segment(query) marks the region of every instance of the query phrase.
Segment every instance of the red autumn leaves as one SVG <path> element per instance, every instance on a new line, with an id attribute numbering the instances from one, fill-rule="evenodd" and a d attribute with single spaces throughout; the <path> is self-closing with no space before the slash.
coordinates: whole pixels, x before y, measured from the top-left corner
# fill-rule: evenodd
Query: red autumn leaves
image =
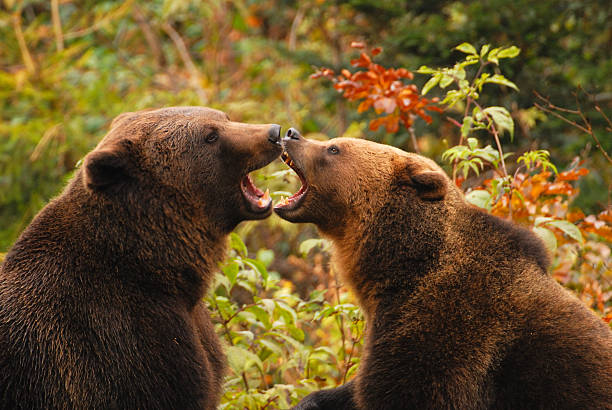
<path id="1" fill-rule="evenodd" d="M 370 122 L 369 126 L 371 130 L 376 130 L 383 125 L 388 133 L 394 133 L 398 131 L 401 122 L 407 129 L 412 127 L 415 117 L 419 116 L 429 124 L 432 120 L 426 111 L 443 112 L 439 107 L 432 105 L 438 102 L 438 98 L 428 99 L 421 96 L 415 84 L 405 84 L 404 79 L 413 80 L 413 73 L 403 68 L 387 68 L 375 63 L 367 52 L 362 51 L 358 58 L 351 60 L 351 65 L 363 69 L 352 74 L 349 70 L 343 69 L 340 75 L 336 75 L 334 71 L 328 68 L 320 68 L 310 78 L 326 77 L 333 81 L 335 89 L 343 93 L 343 97 L 351 101 L 361 101 L 357 110 L 361 113 L 373 108 L 379 116 Z M 362 42 L 352 42 L 351 47 L 364 50 L 365 46 Z M 382 50 L 379 46 L 370 51 L 371 56 L 377 56 Z"/>

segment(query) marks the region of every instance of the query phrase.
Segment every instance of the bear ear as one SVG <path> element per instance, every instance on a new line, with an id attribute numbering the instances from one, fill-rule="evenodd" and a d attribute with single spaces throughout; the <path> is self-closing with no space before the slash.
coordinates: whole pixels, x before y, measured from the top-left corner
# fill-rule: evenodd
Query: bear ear
<path id="1" fill-rule="evenodd" d="M 96 191 L 102 191 L 126 181 L 130 176 L 131 165 L 127 150 L 119 146 L 96 150 L 87 155 L 83 164 L 85 185 L 90 189 Z"/>
<path id="2" fill-rule="evenodd" d="M 411 176 L 410 178 L 412 186 L 416 189 L 418 194 L 422 199 L 429 200 L 442 200 L 446 195 L 448 187 L 448 182 L 447 177 L 438 171 L 426 171 Z"/>
<path id="3" fill-rule="evenodd" d="M 423 171 L 413 164 L 409 164 L 400 172 L 399 181 L 400 185 L 406 185 L 415 189 L 420 198 L 427 200 L 440 200 L 445 197 L 448 189 L 448 177 L 440 171 Z"/>

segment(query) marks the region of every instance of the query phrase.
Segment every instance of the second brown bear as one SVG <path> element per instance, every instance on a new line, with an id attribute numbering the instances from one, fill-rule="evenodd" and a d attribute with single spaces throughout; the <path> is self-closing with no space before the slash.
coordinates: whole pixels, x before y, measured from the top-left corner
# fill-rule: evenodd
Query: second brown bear
<path id="1" fill-rule="evenodd" d="M 335 266 L 358 298 L 367 320 L 365 350 L 356 378 L 339 388 L 315 392 L 304 399 L 296 409 L 580 409 L 612 409 L 612 331 L 581 302 L 547 275 L 548 256 L 540 240 L 528 230 L 484 212 L 466 202 L 462 194 L 436 164 L 427 158 L 364 140 L 339 138 L 324 142 L 304 140 L 295 130 L 290 130 L 283 157 L 302 179 L 303 187 L 296 195 L 276 207 L 276 213 L 289 221 L 315 223 L 324 237 L 333 240 Z"/>

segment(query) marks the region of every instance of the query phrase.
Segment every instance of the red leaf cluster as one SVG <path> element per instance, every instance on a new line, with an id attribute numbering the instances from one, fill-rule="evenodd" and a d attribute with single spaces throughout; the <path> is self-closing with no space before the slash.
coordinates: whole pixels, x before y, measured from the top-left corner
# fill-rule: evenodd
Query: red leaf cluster
<path id="1" fill-rule="evenodd" d="M 371 121 L 369 126 L 371 130 L 376 130 L 383 125 L 388 133 L 398 132 L 400 123 L 408 129 L 412 127 L 415 117 L 419 116 L 429 124 L 433 120 L 427 111 L 442 112 L 441 108 L 433 104 L 438 102 L 438 98 L 428 99 L 421 96 L 415 84 L 406 84 L 404 80 L 413 80 L 413 73 L 403 68 L 386 68 L 373 62 L 370 55 L 375 56 L 382 52 L 381 47 L 376 47 L 368 53 L 362 50 L 358 58 L 351 60 L 351 65 L 361 69 L 353 73 L 346 69 L 342 70 L 340 76 L 328 68 L 320 68 L 310 77 L 315 79 L 323 77 L 331 79 L 334 83 L 334 88 L 343 93 L 343 97 L 351 101 L 361 101 L 357 109 L 361 113 L 373 108 L 376 113 L 381 116 Z M 359 49 L 366 48 L 362 42 L 352 42 L 351 47 Z"/>
<path id="2" fill-rule="evenodd" d="M 552 172 L 544 171 L 534 174 L 530 174 L 518 172 L 515 176 L 512 185 L 513 194 L 511 201 L 513 221 L 530 225 L 535 217 L 539 216 L 552 217 L 556 219 L 566 219 L 568 212 L 568 204 L 578 193 L 578 189 L 570 183 L 589 173 L 587 169 L 578 167 L 558 174 L 551 181 Z M 501 198 L 492 208 L 491 213 L 503 217 L 508 216 L 508 207 L 510 195 L 504 194 Z M 489 186 L 491 181 L 487 180 L 484 185 Z M 562 234 L 557 239 L 562 240 Z"/>

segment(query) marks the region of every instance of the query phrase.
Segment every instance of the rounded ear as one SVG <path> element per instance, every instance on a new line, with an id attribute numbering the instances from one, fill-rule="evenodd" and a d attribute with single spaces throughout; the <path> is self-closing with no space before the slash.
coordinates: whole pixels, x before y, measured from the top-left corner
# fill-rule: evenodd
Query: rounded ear
<path id="1" fill-rule="evenodd" d="M 444 198 L 447 192 L 448 186 L 448 179 L 445 175 L 438 171 L 427 171 L 416 174 L 410 176 L 411 185 L 416 189 L 418 194 L 422 199 L 429 200 L 440 200 Z"/>
<path id="2" fill-rule="evenodd" d="M 130 159 L 127 151 L 118 145 L 113 147 L 96 150 L 88 154 L 85 158 L 83 163 L 84 181 L 86 186 L 90 189 L 96 191 L 101 191 L 126 181 L 130 175 Z"/>

